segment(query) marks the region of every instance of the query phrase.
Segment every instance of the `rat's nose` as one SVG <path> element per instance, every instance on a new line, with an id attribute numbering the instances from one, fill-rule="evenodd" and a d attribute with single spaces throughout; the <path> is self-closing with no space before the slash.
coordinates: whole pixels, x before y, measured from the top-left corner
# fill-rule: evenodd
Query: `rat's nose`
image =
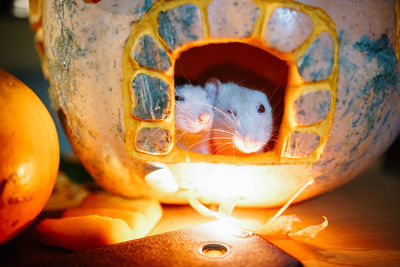
<path id="1" fill-rule="evenodd" d="M 262 148 L 262 144 L 254 138 L 252 138 L 248 136 L 244 137 L 244 138 L 239 135 L 235 134 L 233 139 L 234 143 L 238 149 L 245 153 L 253 153 L 257 152 Z"/>
<path id="2" fill-rule="evenodd" d="M 257 152 L 261 147 L 260 143 L 256 140 L 255 139 L 248 136 L 247 135 L 244 139 L 244 146 L 245 146 L 247 151 L 250 152 Z"/>
<path id="3" fill-rule="evenodd" d="M 211 118 L 210 114 L 208 113 L 203 113 L 199 116 L 199 120 L 200 124 L 208 124 L 210 122 Z"/>

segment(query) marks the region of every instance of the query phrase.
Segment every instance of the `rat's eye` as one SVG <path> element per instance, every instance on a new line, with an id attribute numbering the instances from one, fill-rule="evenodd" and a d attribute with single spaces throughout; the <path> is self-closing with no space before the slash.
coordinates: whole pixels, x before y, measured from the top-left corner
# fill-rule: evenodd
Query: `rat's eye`
<path id="1" fill-rule="evenodd" d="M 260 104 L 257 111 L 259 112 L 257 113 L 264 113 L 265 111 L 265 106 L 262 104 Z"/>
<path id="2" fill-rule="evenodd" d="M 227 109 L 227 112 L 234 116 L 236 116 L 237 113 L 232 111 L 231 109 Z"/>
<path id="3" fill-rule="evenodd" d="M 175 101 L 184 101 L 184 98 L 180 96 L 176 95 L 175 97 Z"/>

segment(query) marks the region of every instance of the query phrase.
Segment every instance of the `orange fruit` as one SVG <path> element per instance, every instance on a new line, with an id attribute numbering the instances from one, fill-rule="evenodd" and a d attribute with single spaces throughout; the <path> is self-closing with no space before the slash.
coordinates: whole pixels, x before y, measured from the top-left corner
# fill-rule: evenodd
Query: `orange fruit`
<path id="1" fill-rule="evenodd" d="M 27 86 L 17 79 L 4 71 L 0 69 L 0 245 L 14 237 L 28 226 L 42 210 L 52 192 L 57 174 L 59 162 L 59 146 L 57 132 L 53 121 L 45 106 L 40 100 Z"/>

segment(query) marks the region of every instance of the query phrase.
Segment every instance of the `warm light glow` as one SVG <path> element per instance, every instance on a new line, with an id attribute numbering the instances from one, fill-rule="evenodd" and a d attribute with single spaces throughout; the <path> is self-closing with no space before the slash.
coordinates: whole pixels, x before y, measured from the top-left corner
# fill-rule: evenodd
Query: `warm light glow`
<path id="1" fill-rule="evenodd" d="M 176 181 L 174 177 L 166 167 L 153 171 L 145 176 L 145 180 L 152 188 L 157 190 L 162 193 L 173 193 L 177 191 L 178 190 L 178 186 Z"/>
<path id="2" fill-rule="evenodd" d="M 224 233 L 228 233 L 234 236 L 239 237 L 247 237 L 252 235 L 252 233 L 248 231 L 244 230 L 239 226 L 243 224 L 238 220 L 231 216 L 233 209 L 237 202 L 238 198 L 232 198 L 222 201 L 219 208 L 219 213 L 211 210 L 202 204 L 194 197 L 195 193 L 193 193 L 189 200 L 192 207 L 202 215 L 209 217 L 213 217 L 217 219 L 216 223 L 214 225 L 213 230 L 219 233 L 223 232 Z"/>
<path id="3" fill-rule="evenodd" d="M 236 237 L 248 237 L 252 235 L 253 234 L 249 231 L 244 230 L 238 226 L 238 222 L 232 217 L 230 218 L 219 218 L 214 226 L 213 231 L 220 233 L 223 232 L 228 233 L 233 236 Z"/>
<path id="4" fill-rule="evenodd" d="M 204 203 L 221 203 L 223 200 L 234 197 L 241 197 L 237 206 L 263 206 L 282 205 L 299 190 L 299 181 L 307 182 L 312 174 L 304 171 L 304 165 L 288 165 L 287 168 L 281 168 L 277 165 L 259 166 L 243 166 L 219 164 L 201 163 L 180 163 L 167 166 L 175 178 L 180 190 L 188 192 L 198 192 L 201 197 L 199 200 Z M 187 199 L 187 194 L 182 194 L 182 198 Z M 281 179 L 285 176 L 285 180 Z"/>
<path id="5" fill-rule="evenodd" d="M 227 198 L 220 202 L 219 212 L 213 211 L 201 203 L 198 199 L 195 192 L 191 192 L 189 199 L 191 206 L 203 216 L 212 217 L 217 218 L 217 222 L 212 229 L 218 233 L 227 233 L 232 236 L 241 237 L 247 237 L 252 235 L 252 232 L 265 235 L 274 235 L 307 239 L 311 239 L 328 226 L 328 219 L 323 215 L 324 222 L 320 224 L 310 226 L 293 233 L 291 233 L 293 222 L 300 222 L 300 219 L 295 215 L 289 215 L 281 216 L 283 213 L 298 196 L 315 181 L 311 179 L 293 195 L 293 196 L 268 222 L 264 224 L 257 221 L 248 222 L 246 223 L 232 216 L 233 209 L 241 197 L 236 196 L 236 197 Z"/>

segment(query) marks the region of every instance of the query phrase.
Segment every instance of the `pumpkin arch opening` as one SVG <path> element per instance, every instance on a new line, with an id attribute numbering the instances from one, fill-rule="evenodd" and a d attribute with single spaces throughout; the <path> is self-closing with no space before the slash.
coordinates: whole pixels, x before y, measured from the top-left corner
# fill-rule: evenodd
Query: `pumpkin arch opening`
<path id="1" fill-rule="evenodd" d="M 174 71 L 175 89 L 189 84 L 204 87 L 207 82 L 215 78 L 222 83 L 227 83 L 232 82 L 243 87 L 261 92 L 266 95 L 272 112 L 272 131 L 271 136 L 268 141 L 258 153 L 272 151 L 278 137 L 284 109 L 284 99 L 288 77 L 288 64 L 284 61 L 262 49 L 245 43 L 235 42 L 228 43 L 213 43 L 190 48 L 181 52 L 177 58 L 174 65 Z M 220 152 L 211 150 L 209 154 L 217 154 Z M 241 155 L 247 156 L 254 155 L 254 153 L 244 154 Z M 214 107 L 214 113 L 218 112 L 222 112 Z M 247 117 L 251 119 L 251 114 Z"/>
<path id="2" fill-rule="evenodd" d="M 221 25 L 210 16 L 214 1 L 198 1 L 187 3 L 183 0 L 164 2 L 151 8 L 142 19 L 133 25 L 131 34 L 127 41 L 123 56 L 123 93 L 126 129 L 125 142 L 127 151 L 131 156 L 142 160 L 172 164 L 183 162 L 202 162 L 241 165 L 289 164 L 312 163 L 318 161 L 325 147 L 333 121 L 337 92 L 338 42 L 333 24 L 326 21 L 326 14 L 301 5 L 269 2 L 255 2 L 252 11 L 263 10 L 249 31 L 224 32 L 236 28 L 234 24 Z M 174 96 L 177 86 L 189 83 L 202 86 L 211 76 L 223 83 L 230 81 L 246 87 L 264 92 L 272 109 L 271 119 L 275 124 L 272 128 L 275 134 L 270 140 L 275 140 L 256 152 L 233 154 L 197 153 L 191 149 L 184 149 L 178 145 L 180 137 L 177 133 Z M 299 23 L 309 29 L 307 36 L 295 43 L 290 43 L 293 34 L 270 33 L 268 26 L 275 20 L 274 14 L 289 12 L 295 14 L 301 11 L 306 20 Z M 317 65 L 310 69 L 306 69 L 308 54 L 319 54 L 327 46 L 330 54 L 323 63 L 326 67 L 321 76 Z M 318 114 L 313 107 L 309 110 L 302 109 L 310 98 L 314 96 L 324 102 L 324 114 Z M 259 84 L 267 84 L 276 90 L 268 90 Z M 191 18 L 189 28 L 185 18 Z M 306 143 L 311 143 L 309 147 L 300 147 Z M 292 46 L 286 48 L 286 42 Z"/>

